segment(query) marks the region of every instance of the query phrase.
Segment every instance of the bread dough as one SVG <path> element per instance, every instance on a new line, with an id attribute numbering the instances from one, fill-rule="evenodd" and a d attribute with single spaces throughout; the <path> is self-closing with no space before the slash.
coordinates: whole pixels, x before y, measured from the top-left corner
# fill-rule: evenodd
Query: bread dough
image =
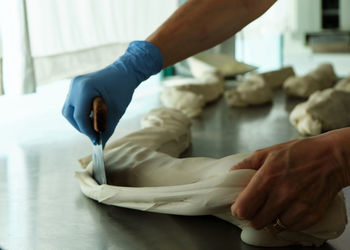
<path id="1" fill-rule="evenodd" d="M 178 111 L 164 108 L 150 112 L 145 118 L 142 123 L 145 128 L 128 136 L 118 140 L 104 152 L 108 185 L 99 185 L 92 177 L 92 163 L 85 158 L 81 162 L 85 171 L 76 173 L 82 192 L 89 197 L 105 204 L 152 212 L 183 215 L 214 215 L 242 228 L 241 238 L 245 243 L 258 246 L 284 246 L 297 244 L 308 245 L 321 245 L 325 240 L 337 237 L 344 231 L 347 217 L 342 192 L 337 196 L 323 218 L 314 226 L 302 232 L 284 232 L 277 235 L 271 234 L 264 230 L 257 231 L 248 226 L 247 222 L 234 218 L 230 213 L 230 206 L 248 183 L 256 170 L 244 170 L 228 171 L 232 166 L 250 155 L 244 154 L 231 155 L 220 159 L 202 158 L 204 157 L 178 159 L 173 157 L 178 156 L 189 144 L 181 142 L 183 137 L 188 138 L 189 132 L 189 119 Z M 156 132 L 157 130 L 168 131 L 168 136 Z M 172 151 L 172 156 L 158 151 Z"/>
<path id="2" fill-rule="evenodd" d="M 149 112 L 142 120 L 141 123 L 142 129 L 112 142 L 107 143 L 104 152 L 108 151 L 127 143 L 131 143 L 142 146 L 151 150 L 164 153 L 177 158 L 182 152 L 188 148 L 191 142 L 191 132 L 190 128 L 191 124 L 190 120 L 182 113 L 177 110 L 168 108 L 159 108 Z M 79 159 L 79 161 L 82 166 L 87 166 L 92 160 L 91 155 Z"/>
<path id="3" fill-rule="evenodd" d="M 288 66 L 290 67 L 285 67 L 278 70 L 272 71 L 267 72 L 259 74 L 263 79 L 267 85 L 268 86 L 273 89 L 280 88 L 286 80 L 287 79 L 292 76 L 296 76 L 295 75 L 293 67 L 292 67 Z"/>
<path id="4" fill-rule="evenodd" d="M 243 82 L 238 85 L 236 90 L 229 90 L 225 91 L 225 97 L 227 104 L 231 107 L 245 107 L 251 105 L 259 105 L 267 103 L 272 101 L 273 97 L 273 93 L 269 86 L 268 86 L 260 75 L 250 75 Z"/>
<path id="5" fill-rule="evenodd" d="M 162 90 L 161 97 L 160 95 L 162 104 L 166 107 L 173 108 L 179 110 L 189 117 L 195 117 L 200 115 L 205 104 L 205 102 L 203 96 L 187 91 L 182 91 L 175 88 L 166 88 Z"/>
<path id="6" fill-rule="evenodd" d="M 224 90 L 225 85 L 224 81 L 222 77 L 218 75 L 205 75 L 200 78 L 190 78 L 178 77 L 172 78 L 163 82 L 164 88 L 161 93 L 161 98 L 162 104 L 166 107 L 173 108 L 177 109 L 181 111 L 189 117 L 194 117 L 200 115 L 201 112 L 206 103 L 213 101 L 220 97 Z"/>
<path id="7" fill-rule="evenodd" d="M 214 75 L 208 74 L 210 75 L 205 75 L 199 78 L 179 77 L 174 77 L 167 80 L 163 81 L 163 85 L 170 88 L 174 88 L 178 90 L 184 91 L 188 91 L 203 96 L 205 102 L 210 102 L 216 100 L 224 92 L 225 84 L 224 79 L 219 75 Z"/>
<path id="8" fill-rule="evenodd" d="M 350 125 L 350 92 L 346 92 L 331 88 L 321 91 L 317 91 L 311 95 L 307 101 L 299 104 L 294 108 L 290 115 L 290 121 L 302 135 L 317 135 L 324 131 L 345 127 Z"/>
<path id="9" fill-rule="evenodd" d="M 290 77 L 283 83 L 284 90 L 287 95 L 306 98 L 310 96 L 313 93 L 318 90 L 322 90 L 333 86 L 337 78 L 334 71 L 332 64 L 323 64 L 313 71 L 309 72 L 307 75 L 300 77 L 298 76 Z"/>
<path id="10" fill-rule="evenodd" d="M 350 76 L 346 78 L 341 80 L 335 85 L 335 89 L 344 91 L 349 92 L 350 92 Z"/>
<path id="11" fill-rule="evenodd" d="M 231 76 L 239 74 L 243 74 L 257 69 L 257 67 L 250 65 L 237 61 L 232 57 L 223 54 L 203 52 L 187 59 L 192 74 L 195 78 L 199 78 L 207 74 L 214 74 L 218 73 L 224 76 Z"/>

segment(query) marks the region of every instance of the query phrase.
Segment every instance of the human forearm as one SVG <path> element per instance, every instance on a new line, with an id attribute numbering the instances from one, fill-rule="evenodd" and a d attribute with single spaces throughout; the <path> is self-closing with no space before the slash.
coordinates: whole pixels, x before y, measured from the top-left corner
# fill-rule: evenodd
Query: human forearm
<path id="1" fill-rule="evenodd" d="M 230 37 L 240 30 L 249 23 L 265 12 L 276 0 L 189 0 L 183 5 L 161 26 L 150 36 L 146 39 L 158 47 L 163 55 L 163 67 L 171 65 L 192 55 L 216 45 Z"/>

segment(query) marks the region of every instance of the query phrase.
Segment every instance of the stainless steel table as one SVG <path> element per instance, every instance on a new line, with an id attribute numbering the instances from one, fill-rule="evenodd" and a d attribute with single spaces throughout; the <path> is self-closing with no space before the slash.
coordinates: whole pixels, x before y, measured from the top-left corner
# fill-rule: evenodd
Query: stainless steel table
<path id="1" fill-rule="evenodd" d="M 129 249 L 133 250 L 140 249 L 164 250 L 171 249 L 229 249 L 240 250 L 267 249 L 248 246 L 240 241 L 240 230 L 233 225 L 210 216 L 190 217 L 148 213 L 99 204 L 85 197 L 80 191 L 77 180 L 73 176 L 75 171 L 80 169 L 76 159 L 90 152 L 90 144 L 83 136 L 63 130 L 46 131 L 45 139 L 32 140 L 11 145 L 9 149 L 0 153 L 0 248 L 7 249 Z M 223 99 L 208 105 L 201 117 L 193 120 L 193 144 L 182 156 L 196 156 L 221 157 L 234 153 L 251 151 L 298 137 L 297 131 L 288 123 L 288 113 L 298 101 L 286 99 L 282 93 L 277 92 L 273 104 L 252 108 L 231 109 L 227 107 Z M 150 95 L 133 102 L 116 130 L 115 137 L 120 137 L 139 128 L 140 118 L 149 110 L 160 105 L 157 95 Z M 348 228 L 340 238 L 331 241 L 317 249 L 328 250 L 350 250 L 350 229 Z M 289 247 L 284 249 L 305 249 L 301 247 Z M 350 190 L 345 190 L 346 196 L 350 198 Z M 50 125 L 49 118 L 46 124 Z"/>

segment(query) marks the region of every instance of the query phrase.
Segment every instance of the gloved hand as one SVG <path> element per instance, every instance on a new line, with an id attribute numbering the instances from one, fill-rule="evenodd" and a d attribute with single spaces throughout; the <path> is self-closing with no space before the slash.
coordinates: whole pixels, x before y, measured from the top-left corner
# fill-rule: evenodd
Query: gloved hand
<path id="1" fill-rule="evenodd" d="M 90 115 L 92 107 L 92 102 L 95 97 L 99 96 L 103 98 L 107 106 L 107 122 L 106 129 L 102 134 L 103 147 L 113 133 L 120 119 L 124 113 L 131 100 L 134 90 L 140 83 L 161 70 L 163 63 L 163 58 L 161 53 L 156 46 L 149 42 L 145 41 L 133 41 L 129 46 L 125 54 L 112 64 L 99 71 L 76 77 L 71 84 L 70 89 L 63 107 L 62 113 L 71 124 L 79 131 L 89 137 L 95 145 L 97 142 L 98 135 L 93 129 Z"/>

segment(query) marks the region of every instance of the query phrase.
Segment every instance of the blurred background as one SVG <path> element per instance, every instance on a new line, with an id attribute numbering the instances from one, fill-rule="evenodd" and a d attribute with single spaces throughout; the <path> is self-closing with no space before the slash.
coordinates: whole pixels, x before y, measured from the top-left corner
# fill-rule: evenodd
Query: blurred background
<path id="1" fill-rule="evenodd" d="M 0 93 L 7 95 L 20 95 L 36 92 L 41 85 L 46 84 L 96 70 L 116 60 L 124 51 L 128 43 L 133 40 L 144 39 L 160 25 L 184 1 L 174 0 L 129 1 L 113 0 L 96 1 L 92 0 L 77 0 L 73 1 L 63 0 L 35 0 L 9 1 L 1 0 L 0 59 L 1 57 Z M 331 62 L 339 75 L 347 75 L 346 63 L 350 60 L 349 47 L 350 31 L 350 2 L 346 0 L 299 0 L 293 1 L 279 0 L 265 15 L 246 27 L 233 38 L 225 42 L 221 51 L 239 60 L 259 67 L 259 71 L 271 70 L 286 65 L 292 65 L 299 75 L 308 72 L 314 63 L 326 61 Z"/>
<path id="2" fill-rule="evenodd" d="M 111 63 L 123 54 L 129 42 L 138 39 L 144 39 L 150 34 L 185 1 L 181 0 L 152 0 L 148 1 L 128 0 L 105 0 L 101 1 L 89 0 L 20 0 L 12 1 L 0 0 L 0 110 L 6 119 L 2 118 L 0 125 L 1 136 L 12 141 L 13 137 L 22 140 L 32 134 L 33 128 L 37 128 L 40 132 L 57 127 L 56 131 L 72 131 L 73 135 L 78 135 L 60 115 L 60 110 L 68 90 L 70 81 L 74 76 L 97 70 Z M 322 62 L 331 62 L 338 76 L 343 77 L 349 74 L 348 64 L 350 60 L 350 14 L 350 1 L 344 0 L 279 0 L 269 11 L 231 38 L 211 50 L 231 57 L 248 64 L 256 66 L 259 73 L 277 69 L 287 65 L 292 65 L 297 75 L 305 74 Z M 153 77 L 137 89 L 134 98 L 153 93 L 159 90 L 160 79 L 165 76 L 177 74 L 190 75 L 187 59 Z M 136 112 L 127 112 L 126 115 L 132 115 Z M 50 126 L 44 125 L 50 122 Z"/>

